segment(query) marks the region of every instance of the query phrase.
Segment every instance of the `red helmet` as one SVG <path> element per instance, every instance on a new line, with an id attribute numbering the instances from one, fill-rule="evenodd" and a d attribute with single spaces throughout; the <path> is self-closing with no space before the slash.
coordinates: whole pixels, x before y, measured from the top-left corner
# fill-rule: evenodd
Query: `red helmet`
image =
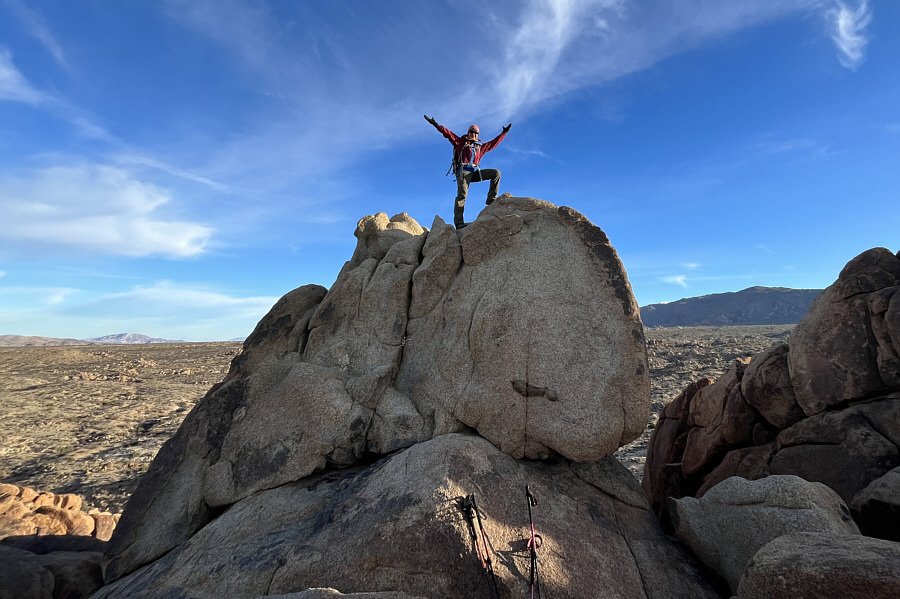
<path id="1" fill-rule="evenodd" d="M 471 124 L 468 129 L 468 134 L 473 132 L 477 135 L 476 136 L 480 134 L 480 132 L 479 127 L 475 124 Z"/>

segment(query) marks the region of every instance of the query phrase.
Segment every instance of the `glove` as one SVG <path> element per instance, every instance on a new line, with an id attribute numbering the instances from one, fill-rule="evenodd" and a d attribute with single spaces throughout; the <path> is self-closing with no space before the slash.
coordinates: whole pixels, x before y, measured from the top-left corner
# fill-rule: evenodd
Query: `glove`
<path id="1" fill-rule="evenodd" d="M 504 127 L 503 128 L 503 133 L 508 133 L 511 128 L 511 123 Z"/>
<path id="2" fill-rule="evenodd" d="M 435 119 L 426 115 L 424 115 L 425 120 L 434 126 L 437 126 L 437 123 Z"/>

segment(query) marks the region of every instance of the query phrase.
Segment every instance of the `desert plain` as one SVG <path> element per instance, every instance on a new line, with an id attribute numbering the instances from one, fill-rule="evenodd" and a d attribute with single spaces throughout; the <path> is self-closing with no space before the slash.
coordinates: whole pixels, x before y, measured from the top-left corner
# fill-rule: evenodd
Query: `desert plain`
<path id="1" fill-rule="evenodd" d="M 84 500 L 84 508 L 120 513 L 138 481 L 164 442 L 174 433 L 194 404 L 227 373 L 232 359 L 242 351 L 240 342 L 116 345 L 84 345 L 0 347 L 0 481 L 43 491 L 79 494 Z M 750 357 L 787 338 L 793 325 L 763 325 L 751 326 L 645 328 L 651 377 L 652 411 L 644 434 L 615 454 L 640 479 L 648 439 L 662 409 L 690 383 L 704 377 L 718 378 L 736 358 Z"/>

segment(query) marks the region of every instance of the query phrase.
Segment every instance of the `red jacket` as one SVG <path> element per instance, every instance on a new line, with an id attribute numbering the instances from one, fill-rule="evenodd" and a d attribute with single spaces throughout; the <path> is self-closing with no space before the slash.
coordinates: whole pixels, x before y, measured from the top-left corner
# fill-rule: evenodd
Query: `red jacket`
<path id="1" fill-rule="evenodd" d="M 441 132 L 443 136 L 449 140 L 454 147 L 454 155 L 453 160 L 454 168 L 458 170 L 458 165 L 465 164 L 472 164 L 477 167 L 483 155 L 495 148 L 504 138 L 506 134 L 505 130 L 492 140 L 482 143 L 477 141 L 474 145 L 474 153 L 470 149 L 465 147 L 470 143 L 465 137 L 459 136 L 442 125 L 435 124 L 436 129 Z"/>

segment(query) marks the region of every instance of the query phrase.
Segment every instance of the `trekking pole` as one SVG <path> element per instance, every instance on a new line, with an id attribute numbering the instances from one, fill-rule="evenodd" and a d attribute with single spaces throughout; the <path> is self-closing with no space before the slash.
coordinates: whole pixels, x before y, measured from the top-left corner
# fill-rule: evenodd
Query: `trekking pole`
<path id="1" fill-rule="evenodd" d="M 542 537 L 536 534 L 533 520 L 532 507 L 537 505 L 537 500 L 527 484 L 526 486 L 526 496 L 528 503 L 528 509 L 531 532 L 531 537 L 528 543 L 528 547 L 530 547 L 531 561 L 531 572 L 530 576 L 531 592 L 531 599 L 542 598 L 536 549 L 542 545 Z"/>
<path id="2" fill-rule="evenodd" d="M 488 539 L 481 520 L 480 513 L 477 506 L 474 493 L 461 500 L 459 504 L 465 515 L 468 522 L 472 539 L 483 568 L 489 580 L 489 597 L 492 599 L 500 599 L 500 593 L 496 575 L 493 568 L 493 564 L 490 552 Z M 478 530 L 476 531 L 475 524 L 477 520 Z M 480 533 L 480 545 L 479 542 L 479 531 Z"/>

